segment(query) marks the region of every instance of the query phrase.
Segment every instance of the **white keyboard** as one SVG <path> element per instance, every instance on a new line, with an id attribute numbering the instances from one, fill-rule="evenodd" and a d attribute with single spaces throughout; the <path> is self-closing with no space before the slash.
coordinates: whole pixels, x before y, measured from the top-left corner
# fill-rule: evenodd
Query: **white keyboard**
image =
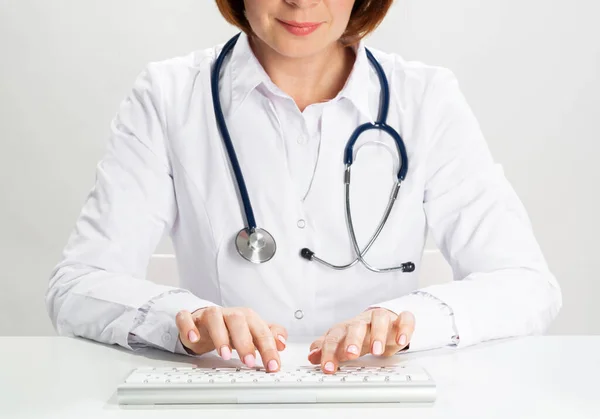
<path id="1" fill-rule="evenodd" d="M 333 375 L 322 373 L 319 366 L 302 367 L 282 370 L 276 373 L 266 373 L 263 368 L 139 368 L 133 371 L 122 385 L 118 387 L 117 393 L 119 404 L 141 405 L 178 404 L 313 403 L 405 403 L 428 404 L 435 402 L 436 388 L 434 381 L 424 369 L 414 366 L 391 365 L 383 367 L 349 367 L 343 366 Z"/>

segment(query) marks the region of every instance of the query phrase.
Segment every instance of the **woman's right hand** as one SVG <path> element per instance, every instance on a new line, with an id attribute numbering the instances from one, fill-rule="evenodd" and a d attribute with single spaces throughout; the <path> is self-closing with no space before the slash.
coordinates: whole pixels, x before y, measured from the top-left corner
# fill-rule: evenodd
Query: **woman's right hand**
<path id="1" fill-rule="evenodd" d="M 179 337 L 184 346 L 189 352 L 200 355 L 216 349 L 220 356 L 225 360 L 231 359 L 232 349 L 236 350 L 241 360 L 249 367 L 254 367 L 257 349 L 260 354 L 267 371 L 272 372 L 279 370 L 281 364 L 278 351 L 285 349 L 285 343 L 288 336 L 286 329 L 282 326 L 274 324 L 269 325 L 256 314 L 252 309 L 243 307 L 227 308 L 212 306 L 197 310 L 193 313 L 182 311 L 177 314 L 176 321 L 179 332 Z"/>

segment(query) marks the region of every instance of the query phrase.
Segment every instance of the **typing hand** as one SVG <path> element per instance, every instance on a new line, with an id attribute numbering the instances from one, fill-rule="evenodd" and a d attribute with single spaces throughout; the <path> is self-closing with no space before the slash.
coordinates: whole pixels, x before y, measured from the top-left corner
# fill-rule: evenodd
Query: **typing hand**
<path id="1" fill-rule="evenodd" d="M 263 320 L 251 309 L 243 307 L 233 308 L 208 307 L 192 312 L 182 311 L 177 314 L 176 321 L 179 332 L 179 338 L 186 349 L 193 354 L 201 354 L 209 352 L 215 349 L 223 359 L 227 360 L 231 359 L 233 348 L 237 351 L 240 358 L 248 367 L 254 367 L 257 348 L 260 353 L 266 370 L 272 372 L 279 370 L 281 364 L 278 351 L 282 351 L 286 347 L 285 343 L 288 336 L 286 329 L 282 326 L 274 324 L 269 325 Z"/>
<path id="2" fill-rule="evenodd" d="M 311 344 L 308 359 L 312 364 L 321 364 L 321 368 L 324 373 L 333 374 L 337 369 L 341 361 L 353 360 L 368 353 L 379 356 L 390 356 L 407 346 L 411 339 L 415 326 L 415 318 L 411 312 L 403 312 L 399 316 L 386 309 L 376 308 L 368 310 L 349 320 L 335 325 L 323 336 Z"/>

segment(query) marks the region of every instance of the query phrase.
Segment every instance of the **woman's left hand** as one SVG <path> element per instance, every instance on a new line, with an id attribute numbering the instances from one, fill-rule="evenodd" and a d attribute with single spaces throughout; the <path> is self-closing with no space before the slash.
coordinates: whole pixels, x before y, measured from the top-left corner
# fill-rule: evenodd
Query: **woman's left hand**
<path id="1" fill-rule="evenodd" d="M 415 318 L 411 312 L 402 312 L 399 316 L 389 310 L 380 308 L 375 308 L 366 311 L 351 319 L 333 326 L 326 334 L 311 344 L 308 359 L 312 364 L 321 364 L 321 368 L 324 373 L 331 374 L 336 372 L 340 362 L 352 360 L 369 353 L 378 356 L 390 356 L 409 345 L 415 326 Z"/>

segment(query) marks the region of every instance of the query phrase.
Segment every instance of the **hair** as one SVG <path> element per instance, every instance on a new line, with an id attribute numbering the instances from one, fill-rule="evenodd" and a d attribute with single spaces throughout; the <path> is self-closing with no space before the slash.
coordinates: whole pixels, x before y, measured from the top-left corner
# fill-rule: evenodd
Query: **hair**
<path id="1" fill-rule="evenodd" d="M 377 28 L 386 15 L 393 1 L 394 0 L 356 0 L 346 30 L 340 39 L 343 44 L 349 45 L 357 43 L 366 36 Z M 217 5 L 219 10 L 227 22 L 237 27 L 250 36 L 254 34 L 245 15 L 244 0 L 216 0 Z"/>

